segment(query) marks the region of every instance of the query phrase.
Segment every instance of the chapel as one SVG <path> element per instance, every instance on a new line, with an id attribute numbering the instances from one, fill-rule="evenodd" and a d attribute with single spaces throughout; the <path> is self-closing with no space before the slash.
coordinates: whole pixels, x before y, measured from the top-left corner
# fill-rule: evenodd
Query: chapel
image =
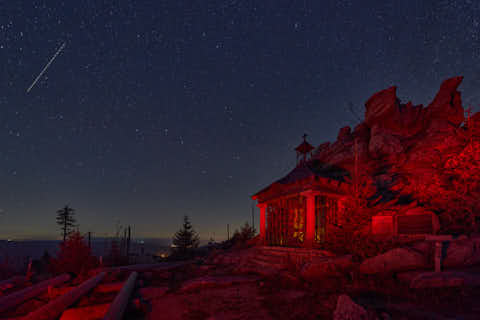
<path id="1" fill-rule="evenodd" d="M 285 176 L 269 185 L 252 196 L 258 203 L 257 205 L 260 209 L 260 235 L 266 245 L 296 247 L 312 247 L 319 246 L 329 236 L 330 226 L 339 225 L 344 209 L 343 202 L 350 194 L 350 184 L 345 180 L 349 173 L 341 168 L 326 165 L 312 159 L 313 146 L 308 142 L 304 134 L 302 143 L 295 148 L 297 159 L 296 166 Z"/>

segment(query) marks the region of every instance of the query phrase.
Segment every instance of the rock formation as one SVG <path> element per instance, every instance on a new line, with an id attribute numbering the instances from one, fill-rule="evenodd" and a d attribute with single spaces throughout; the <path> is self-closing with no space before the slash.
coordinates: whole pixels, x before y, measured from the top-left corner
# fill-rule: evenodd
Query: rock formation
<path id="1" fill-rule="evenodd" d="M 362 173 L 367 175 L 372 188 L 375 188 L 375 196 L 369 198 L 367 206 L 374 215 L 383 209 L 401 213 L 415 206 L 436 213 L 440 219 L 440 224 L 442 232 L 465 232 L 478 231 L 480 205 L 480 113 L 476 113 L 469 118 L 465 118 L 460 93 L 457 89 L 463 78 L 455 77 L 444 81 L 432 102 L 427 107 L 413 105 L 410 101 L 403 105 L 396 95 L 396 87 L 391 87 L 374 94 L 365 104 L 365 119 L 352 130 L 350 127 L 341 128 L 336 141 L 319 145 L 314 152 L 313 160 L 326 166 L 337 166 L 348 170 L 353 181 L 355 157 L 356 151 L 359 159 L 358 165 Z"/>

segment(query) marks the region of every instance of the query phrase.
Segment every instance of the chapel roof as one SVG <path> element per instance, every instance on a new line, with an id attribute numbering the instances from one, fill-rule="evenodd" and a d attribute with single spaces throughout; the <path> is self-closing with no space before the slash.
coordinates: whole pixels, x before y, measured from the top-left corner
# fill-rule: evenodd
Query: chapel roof
<path id="1" fill-rule="evenodd" d="M 319 180 L 316 184 L 322 184 L 321 180 L 322 181 L 336 181 L 340 183 L 345 182 L 345 177 L 349 175 L 348 171 L 341 168 L 329 165 L 323 164 L 315 160 L 311 160 L 298 165 L 286 175 L 253 195 L 255 197 L 271 189 L 275 185 L 290 185 L 296 183 L 301 183 L 302 180 L 305 181 L 309 179 L 314 179 Z"/>

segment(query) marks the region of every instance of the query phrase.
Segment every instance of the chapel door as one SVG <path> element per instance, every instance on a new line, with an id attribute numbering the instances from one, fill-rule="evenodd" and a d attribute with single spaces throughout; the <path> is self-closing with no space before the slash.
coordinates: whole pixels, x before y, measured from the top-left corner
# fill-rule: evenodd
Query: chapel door
<path id="1" fill-rule="evenodd" d="M 327 224 L 337 224 L 338 204 L 336 199 L 322 195 L 320 195 L 315 197 L 315 241 L 320 243 L 326 241 L 326 236 Z"/>
<path id="2" fill-rule="evenodd" d="M 301 196 L 297 196 L 289 199 L 288 202 L 288 228 L 288 246 L 299 247 L 303 245 L 305 235 L 305 231 L 306 225 L 305 226 L 306 214 L 306 202 L 305 197 Z"/>
<path id="3" fill-rule="evenodd" d="M 267 243 L 272 246 L 279 246 L 284 245 L 284 234 L 283 221 L 286 213 L 282 205 L 282 201 L 276 201 L 269 204 L 267 208 Z"/>
<path id="4" fill-rule="evenodd" d="M 326 225 L 326 197 L 324 196 L 316 196 L 315 199 L 315 242 L 319 242 L 320 243 L 325 241 Z"/>

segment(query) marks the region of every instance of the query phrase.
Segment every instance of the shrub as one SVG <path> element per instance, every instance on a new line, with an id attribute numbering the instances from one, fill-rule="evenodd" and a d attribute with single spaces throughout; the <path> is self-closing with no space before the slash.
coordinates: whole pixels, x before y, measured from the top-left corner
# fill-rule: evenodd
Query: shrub
<path id="1" fill-rule="evenodd" d="M 59 251 L 56 259 L 52 259 L 53 267 L 55 273 L 72 273 L 76 275 L 81 275 L 85 274 L 90 270 L 98 265 L 97 260 L 91 253 L 90 249 L 79 232 L 72 232 L 65 241 L 60 244 L 60 251 Z"/>

